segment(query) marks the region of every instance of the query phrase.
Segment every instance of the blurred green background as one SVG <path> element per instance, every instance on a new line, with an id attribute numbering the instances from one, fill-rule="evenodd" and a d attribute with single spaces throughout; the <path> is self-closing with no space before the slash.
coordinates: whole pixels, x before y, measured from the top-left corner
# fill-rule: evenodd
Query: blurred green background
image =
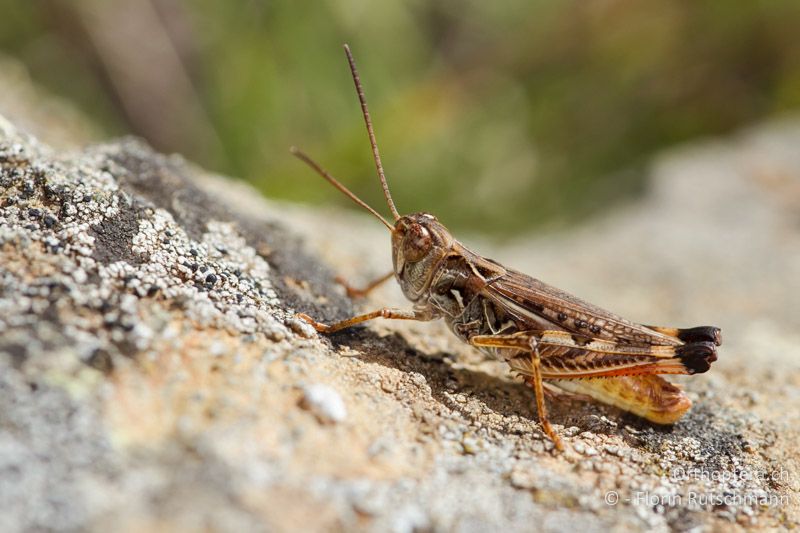
<path id="1" fill-rule="evenodd" d="M 292 1 L 128 0 L 0 0 L 0 52 L 23 61 L 36 83 L 72 102 L 97 123 L 103 137 L 134 132 L 162 151 L 178 152 L 210 169 L 246 180 L 269 196 L 306 202 L 349 203 L 287 152 L 290 144 L 302 147 L 363 198 L 385 212 L 357 102 L 341 45 L 350 42 L 361 72 L 393 194 L 401 212 L 428 210 L 455 229 L 509 235 L 534 226 L 560 226 L 619 206 L 646 187 L 644 167 L 650 155 L 671 145 L 730 131 L 800 107 L 800 4 L 797 0 L 749 1 L 678 0 L 450 1 L 399 0 L 372 2 L 365 0 Z"/>

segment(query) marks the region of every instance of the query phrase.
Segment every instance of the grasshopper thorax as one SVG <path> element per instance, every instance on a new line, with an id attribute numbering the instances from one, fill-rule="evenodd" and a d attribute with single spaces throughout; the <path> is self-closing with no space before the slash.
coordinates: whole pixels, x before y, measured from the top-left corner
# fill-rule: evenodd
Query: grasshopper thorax
<path id="1" fill-rule="evenodd" d="M 451 250 L 454 240 L 450 233 L 433 215 L 426 213 L 415 213 L 397 218 L 392 234 L 392 255 L 395 275 L 405 296 L 412 301 L 416 301 L 426 293 L 441 261 Z"/>

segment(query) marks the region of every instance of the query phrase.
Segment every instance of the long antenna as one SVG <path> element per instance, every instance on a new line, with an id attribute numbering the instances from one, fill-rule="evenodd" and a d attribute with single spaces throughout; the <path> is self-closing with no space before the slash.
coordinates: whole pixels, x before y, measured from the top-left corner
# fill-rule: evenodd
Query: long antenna
<path id="1" fill-rule="evenodd" d="M 344 48 L 348 61 L 359 99 L 363 115 L 367 129 L 376 167 L 381 183 L 386 200 L 395 220 L 399 220 L 400 216 L 393 202 L 383 169 L 377 144 L 366 101 L 360 79 L 353 56 L 348 45 L 344 43 Z"/>
<path id="2" fill-rule="evenodd" d="M 292 146 L 290 152 L 304 162 L 319 174 L 340 191 L 347 196 L 357 204 L 371 213 L 383 223 L 390 231 L 394 231 L 394 227 L 374 209 L 360 199 L 326 171 L 317 163 L 307 155 L 296 147 Z"/>

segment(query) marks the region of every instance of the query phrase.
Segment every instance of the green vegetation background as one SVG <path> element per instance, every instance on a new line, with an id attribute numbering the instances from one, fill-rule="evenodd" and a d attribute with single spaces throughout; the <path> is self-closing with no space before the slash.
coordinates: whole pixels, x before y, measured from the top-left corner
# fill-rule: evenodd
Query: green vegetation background
<path id="1" fill-rule="evenodd" d="M 675 0 L 510 0 L 505 2 L 398 0 L 291 1 L 131 0 L 0 0 L 0 51 L 21 59 L 39 84 L 73 102 L 96 121 L 104 135 L 135 133 L 163 151 L 176 151 L 209 168 L 247 180 L 269 196 L 316 203 L 348 202 L 287 153 L 290 144 L 302 147 L 367 201 L 381 209 L 382 200 L 341 44 L 349 41 L 358 61 L 394 196 L 401 212 L 429 210 L 456 229 L 511 234 L 535 225 L 557 226 L 615 207 L 644 187 L 644 162 L 657 150 L 700 137 L 727 132 L 800 107 L 800 3 L 796 0 L 753 1 Z"/>

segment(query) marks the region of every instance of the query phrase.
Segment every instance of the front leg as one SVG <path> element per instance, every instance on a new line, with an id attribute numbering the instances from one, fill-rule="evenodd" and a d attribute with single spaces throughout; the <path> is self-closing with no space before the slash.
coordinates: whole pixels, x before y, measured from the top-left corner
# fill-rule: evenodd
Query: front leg
<path id="1" fill-rule="evenodd" d="M 349 318 L 332 324 L 326 324 L 318 322 L 309 316 L 303 313 L 299 313 L 297 317 L 311 324 L 318 332 L 325 333 L 333 333 L 350 327 L 363 322 L 378 318 L 406 320 L 427 321 L 434 317 L 429 313 L 424 311 L 410 310 L 412 311 L 390 308 L 383 308 L 378 310 Z"/>
<path id="2" fill-rule="evenodd" d="M 523 378 L 534 390 L 538 416 L 544 432 L 553 442 L 556 448 L 560 451 L 564 449 L 562 441 L 553 428 L 548 419 L 546 407 L 542 380 L 541 361 L 538 345 L 538 338 L 532 334 L 518 334 L 507 335 L 476 335 L 469 339 L 470 344 L 477 347 L 509 348 L 530 351 L 531 357 L 531 375 Z"/>

